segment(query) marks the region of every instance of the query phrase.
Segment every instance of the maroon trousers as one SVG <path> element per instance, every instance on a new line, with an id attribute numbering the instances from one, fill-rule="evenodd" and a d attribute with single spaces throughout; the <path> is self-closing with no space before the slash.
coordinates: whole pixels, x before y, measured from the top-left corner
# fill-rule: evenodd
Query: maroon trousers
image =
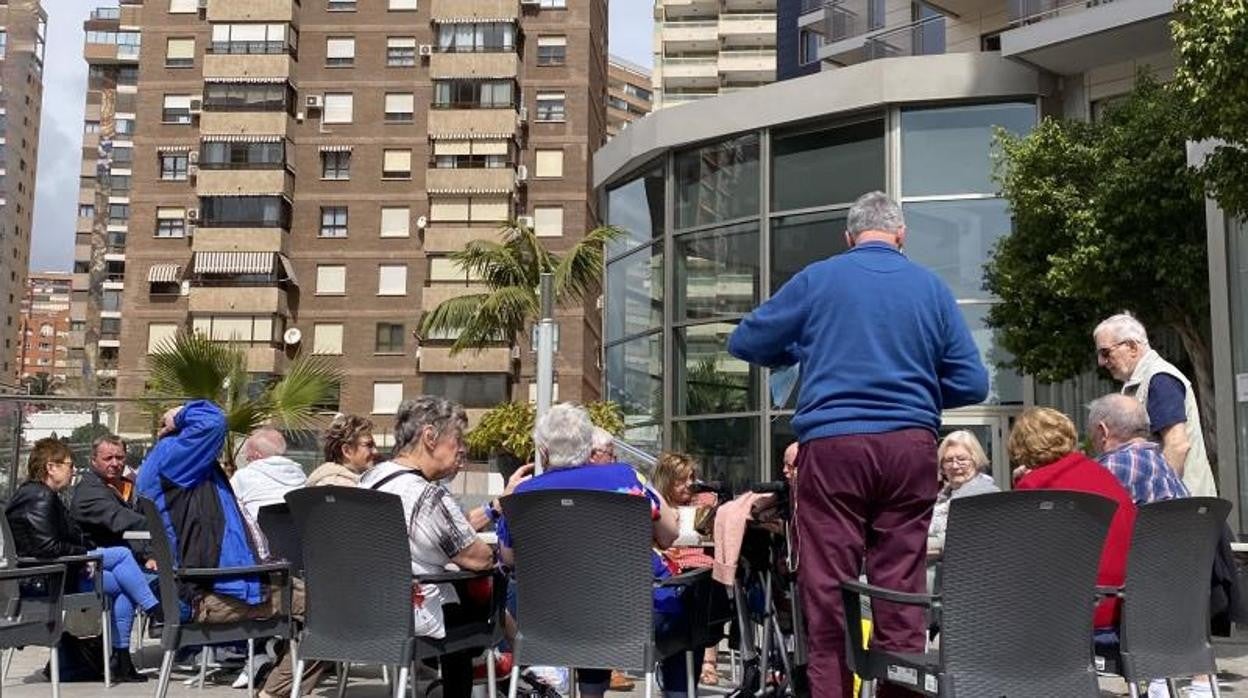
<path id="1" fill-rule="evenodd" d="M 803 443 L 798 454 L 795 494 L 799 588 L 808 630 L 809 675 L 812 694 L 817 697 L 852 698 L 853 682 L 846 660 L 846 638 L 840 580 L 858 577 L 864 565 L 870 583 L 900 592 L 926 592 L 925 563 L 927 532 L 937 491 L 936 441 L 932 433 L 919 428 L 884 433 L 822 438 Z M 925 644 L 925 609 L 875 601 L 873 605 L 873 646 L 896 651 L 921 652 Z M 899 687 L 879 685 L 876 695 L 881 698 L 916 695 Z"/>

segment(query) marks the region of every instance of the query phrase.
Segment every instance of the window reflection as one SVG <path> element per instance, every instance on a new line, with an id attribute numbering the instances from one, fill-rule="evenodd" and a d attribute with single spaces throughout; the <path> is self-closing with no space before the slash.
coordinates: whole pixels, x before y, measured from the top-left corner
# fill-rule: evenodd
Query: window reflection
<path id="1" fill-rule="evenodd" d="M 664 228 L 664 173 L 661 165 L 653 168 L 629 182 L 609 190 L 607 195 L 608 223 L 626 232 L 627 238 L 611 243 L 611 255 L 662 236 Z"/>
<path id="2" fill-rule="evenodd" d="M 992 180 L 992 149 L 994 127 L 1001 127 L 1014 134 L 1025 134 L 1031 130 L 1036 120 L 1036 106 L 1032 103 L 1008 103 L 933 109 L 904 110 L 901 120 L 902 160 L 902 192 L 905 197 L 950 194 L 981 193 L 996 193 L 1000 187 Z"/>
<path id="3" fill-rule="evenodd" d="M 655 333 L 610 346 L 606 350 L 607 399 L 618 403 L 624 415 L 626 424 L 639 424 L 661 419 L 663 402 L 662 381 L 663 360 L 662 351 L 662 333 Z"/>
<path id="4" fill-rule="evenodd" d="M 841 253 L 847 250 L 844 233 L 846 220 L 846 211 L 832 211 L 819 213 L 784 216 L 774 219 L 772 225 L 770 290 L 773 295 L 794 276 L 808 265 Z"/>
<path id="5" fill-rule="evenodd" d="M 675 422 L 672 426 L 673 447 L 691 454 L 698 458 L 702 466 L 700 475 L 705 479 L 723 481 L 736 492 L 759 480 L 759 467 L 757 461 L 759 450 L 759 417 L 736 417 L 720 419 L 701 419 Z"/>
<path id="6" fill-rule="evenodd" d="M 987 326 L 986 318 L 992 302 L 961 305 L 961 310 L 989 374 L 990 388 L 985 404 L 1021 404 L 1023 400 L 1023 378 L 1015 369 L 1001 368 L 999 364 L 1012 361 L 1012 355 L 1002 347 L 996 339 L 996 332 Z"/>
<path id="7" fill-rule="evenodd" d="M 676 240 L 675 276 L 676 292 L 676 318 L 681 319 L 698 319 L 749 312 L 757 303 L 757 292 L 759 276 L 759 254 L 757 226 L 751 223 L 682 236 Z"/>
<path id="8" fill-rule="evenodd" d="M 916 202 L 903 205 L 907 227 L 905 250 L 908 257 L 939 275 L 950 287 L 957 299 L 991 299 L 990 294 L 984 290 L 984 267 L 997 241 L 1013 230 L 1006 200 L 990 199 Z"/>
<path id="9" fill-rule="evenodd" d="M 636 251 L 607 264 L 605 296 L 610 301 L 605 303 L 604 318 L 606 342 L 612 342 L 633 334 L 660 327 L 662 322 L 663 284 L 663 257 L 660 244 L 656 244 Z"/>
<path id="10" fill-rule="evenodd" d="M 680 153 L 675 156 L 676 198 L 676 227 L 681 228 L 708 224 L 759 213 L 759 137 L 752 133 L 740 137 Z"/>
<path id="11" fill-rule="evenodd" d="M 727 338 L 736 327 L 736 323 L 710 323 L 681 328 L 675 331 L 677 346 L 676 413 L 689 415 L 740 412 L 758 409 L 757 368 L 729 355 L 726 350 Z"/>
<path id="12" fill-rule="evenodd" d="M 834 128 L 808 128 L 773 135 L 772 209 L 776 211 L 806 208 L 853 202 L 860 194 L 885 188 L 885 160 L 884 121 L 876 120 Z"/>

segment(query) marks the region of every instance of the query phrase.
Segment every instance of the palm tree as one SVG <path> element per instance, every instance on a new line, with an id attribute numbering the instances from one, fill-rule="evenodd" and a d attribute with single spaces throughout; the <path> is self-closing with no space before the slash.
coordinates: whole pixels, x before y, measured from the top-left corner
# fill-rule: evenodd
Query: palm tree
<path id="1" fill-rule="evenodd" d="M 297 356 L 278 380 L 259 387 L 250 380 L 246 368 L 246 353 L 239 347 L 211 340 L 201 333 L 181 332 L 157 347 L 148 360 L 150 371 L 149 390 L 159 396 L 212 400 L 220 405 L 226 416 L 227 429 L 224 461 L 232 471 L 236 440 L 267 424 L 291 430 L 312 429 L 322 405 L 336 393 L 341 379 L 341 372 L 323 356 Z"/>
<path id="2" fill-rule="evenodd" d="M 25 389 L 27 394 L 33 396 L 52 396 L 61 394 L 65 382 L 60 378 L 48 374 L 38 373 L 23 378 L 22 385 Z"/>
<path id="3" fill-rule="evenodd" d="M 441 335 L 457 335 L 450 351 L 452 355 L 469 348 L 479 348 L 501 341 L 513 341 L 538 320 L 540 311 L 539 286 L 541 273 L 553 273 L 555 303 L 579 302 L 599 288 L 602 275 L 605 245 L 624 234 L 622 230 L 609 226 L 601 226 L 587 233 L 583 239 L 566 252 L 557 253 L 547 250 L 531 228 L 517 221 L 511 221 L 500 227 L 501 242 L 482 240 L 472 241 L 462 250 L 450 255 L 471 279 L 479 279 L 488 290 L 446 300 L 424 316 L 421 325 L 422 336 Z"/>

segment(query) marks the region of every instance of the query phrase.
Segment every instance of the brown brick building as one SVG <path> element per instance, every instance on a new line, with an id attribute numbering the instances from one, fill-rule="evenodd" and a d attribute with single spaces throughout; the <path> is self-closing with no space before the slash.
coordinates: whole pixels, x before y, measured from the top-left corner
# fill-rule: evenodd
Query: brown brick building
<path id="1" fill-rule="evenodd" d="M 72 279 L 69 273 L 46 272 L 32 273 L 28 275 L 24 294 L 21 303 L 21 321 L 18 371 L 17 378 L 21 379 L 41 374 L 56 378 L 64 384 L 70 376 L 69 370 L 70 300 Z"/>
<path id="2" fill-rule="evenodd" d="M 249 370 L 259 379 L 281 373 L 296 350 L 338 357 L 346 374 L 339 401 L 341 411 L 375 415 L 382 425 L 402 397 L 424 392 L 444 394 L 477 410 L 530 392 L 533 357 L 526 342 L 450 357 L 446 339 L 414 339 L 421 313 L 445 299 L 481 288 L 446 257 L 472 239 L 497 239 L 499 225 L 511 218 L 525 219 L 557 250 L 574 242 L 598 220 L 590 189 L 589 154 L 605 140 L 606 6 L 589 0 L 175 0 L 130 1 L 122 5 L 120 25 L 140 28 L 141 43 L 125 242 L 118 394 L 131 397 L 144 391 L 148 350 L 180 328 L 193 328 L 213 338 L 247 344 Z M 562 399 L 594 398 L 599 392 L 600 325 L 593 305 L 564 313 L 556 371 Z"/>
<path id="3" fill-rule="evenodd" d="M 616 135 L 631 122 L 649 113 L 652 109 L 651 73 L 648 69 L 615 56 L 610 56 L 608 69 L 607 104 L 608 137 Z"/>
<path id="4" fill-rule="evenodd" d="M 24 293 L 29 259 L 35 192 L 37 154 L 42 98 L 42 79 L 46 14 L 37 0 L 0 0 L 0 147 L 0 389 L 10 386 L 18 369 L 20 306 Z"/>

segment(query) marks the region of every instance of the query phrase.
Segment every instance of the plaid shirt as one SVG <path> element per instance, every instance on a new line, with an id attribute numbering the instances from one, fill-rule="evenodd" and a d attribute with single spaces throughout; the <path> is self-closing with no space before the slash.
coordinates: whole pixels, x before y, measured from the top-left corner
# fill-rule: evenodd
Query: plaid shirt
<path id="1" fill-rule="evenodd" d="M 1125 444 L 1103 454 L 1098 459 L 1125 487 L 1134 503 L 1141 504 L 1190 496 L 1187 489 L 1175 471 L 1169 466 L 1157 444 L 1145 441 L 1138 441 Z"/>

